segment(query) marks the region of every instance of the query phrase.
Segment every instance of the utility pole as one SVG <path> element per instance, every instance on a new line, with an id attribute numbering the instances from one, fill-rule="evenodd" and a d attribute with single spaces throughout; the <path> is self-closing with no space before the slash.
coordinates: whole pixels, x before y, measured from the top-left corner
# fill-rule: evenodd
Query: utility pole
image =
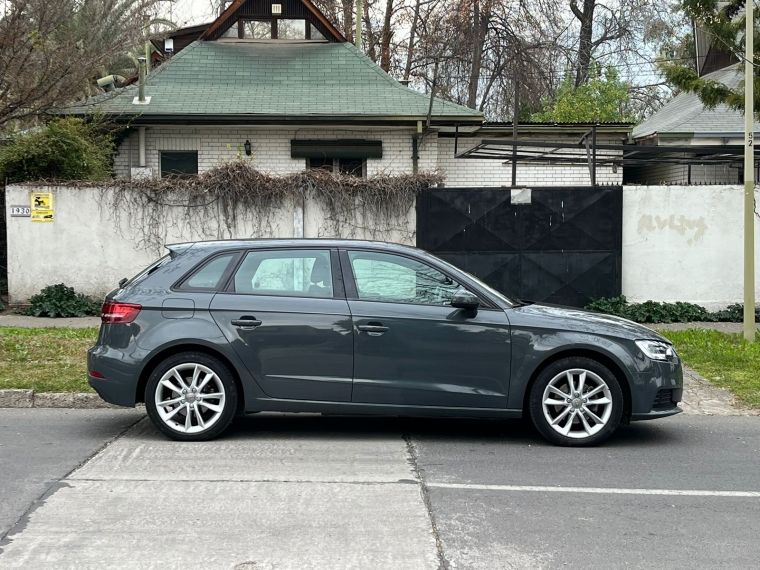
<path id="1" fill-rule="evenodd" d="M 753 20 L 754 0 L 746 0 L 745 57 L 745 136 L 746 140 L 744 162 L 744 309 L 743 320 L 744 338 L 749 342 L 754 342 L 756 333 L 754 287 L 755 276 L 754 263 L 754 112 L 754 28 Z"/>
<path id="2" fill-rule="evenodd" d="M 363 0 L 356 0 L 356 21 L 355 44 L 357 49 L 360 50 L 362 49 L 362 29 L 363 7 Z"/>

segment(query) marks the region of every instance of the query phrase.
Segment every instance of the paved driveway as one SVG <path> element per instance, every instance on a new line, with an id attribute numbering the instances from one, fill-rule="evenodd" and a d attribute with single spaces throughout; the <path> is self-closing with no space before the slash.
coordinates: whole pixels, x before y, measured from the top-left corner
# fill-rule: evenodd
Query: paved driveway
<path id="1" fill-rule="evenodd" d="M 93 568 L 306 569 L 359 568 L 363 569 L 660 568 L 752 568 L 760 558 L 760 417 L 685 416 L 624 427 L 607 446 L 583 450 L 550 447 L 522 422 L 344 418 L 298 415 L 261 414 L 237 421 L 228 437 L 209 443 L 179 444 L 164 439 L 144 420 L 60 482 L 1 543 L 0 568 Z"/>

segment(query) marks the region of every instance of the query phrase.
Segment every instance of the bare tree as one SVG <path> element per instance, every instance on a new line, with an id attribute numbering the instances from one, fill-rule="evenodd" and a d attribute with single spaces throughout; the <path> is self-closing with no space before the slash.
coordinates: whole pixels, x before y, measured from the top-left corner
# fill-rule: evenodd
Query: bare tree
<path id="1" fill-rule="evenodd" d="M 96 89 L 94 83 L 104 68 L 144 40 L 145 24 L 158 0 L 10 0 L 0 20 L 0 129 L 8 129 L 21 121 L 32 120 L 49 109 L 67 104 Z"/>

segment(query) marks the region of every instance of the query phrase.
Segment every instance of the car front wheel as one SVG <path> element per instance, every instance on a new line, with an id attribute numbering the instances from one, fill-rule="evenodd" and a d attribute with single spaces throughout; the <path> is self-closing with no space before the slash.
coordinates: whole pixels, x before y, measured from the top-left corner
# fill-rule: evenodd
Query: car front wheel
<path id="1" fill-rule="evenodd" d="M 529 411 L 534 424 L 540 433 L 554 444 L 565 446 L 588 446 L 598 444 L 605 440 L 615 431 L 621 420 L 623 408 L 623 395 L 619 382 L 607 368 L 595 360 L 581 357 L 563 358 L 549 365 L 540 373 L 532 387 L 529 398 Z"/>
<path id="2" fill-rule="evenodd" d="M 150 419 L 159 430 L 172 439 L 184 441 L 199 441 L 212 439 L 222 433 L 232 421 L 237 405 L 237 389 L 230 370 L 219 360 L 207 354 L 195 352 L 186 352 L 169 357 L 154 370 L 147 383 L 145 396 L 146 408 Z"/>

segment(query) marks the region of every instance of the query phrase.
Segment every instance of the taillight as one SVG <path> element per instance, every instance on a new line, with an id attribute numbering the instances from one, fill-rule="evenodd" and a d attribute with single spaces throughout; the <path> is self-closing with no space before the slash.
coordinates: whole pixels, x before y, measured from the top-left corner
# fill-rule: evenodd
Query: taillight
<path id="1" fill-rule="evenodd" d="M 141 305 L 113 302 L 104 302 L 101 313 L 101 322 L 104 324 L 123 324 L 133 322 L 141 310 Z"/>

